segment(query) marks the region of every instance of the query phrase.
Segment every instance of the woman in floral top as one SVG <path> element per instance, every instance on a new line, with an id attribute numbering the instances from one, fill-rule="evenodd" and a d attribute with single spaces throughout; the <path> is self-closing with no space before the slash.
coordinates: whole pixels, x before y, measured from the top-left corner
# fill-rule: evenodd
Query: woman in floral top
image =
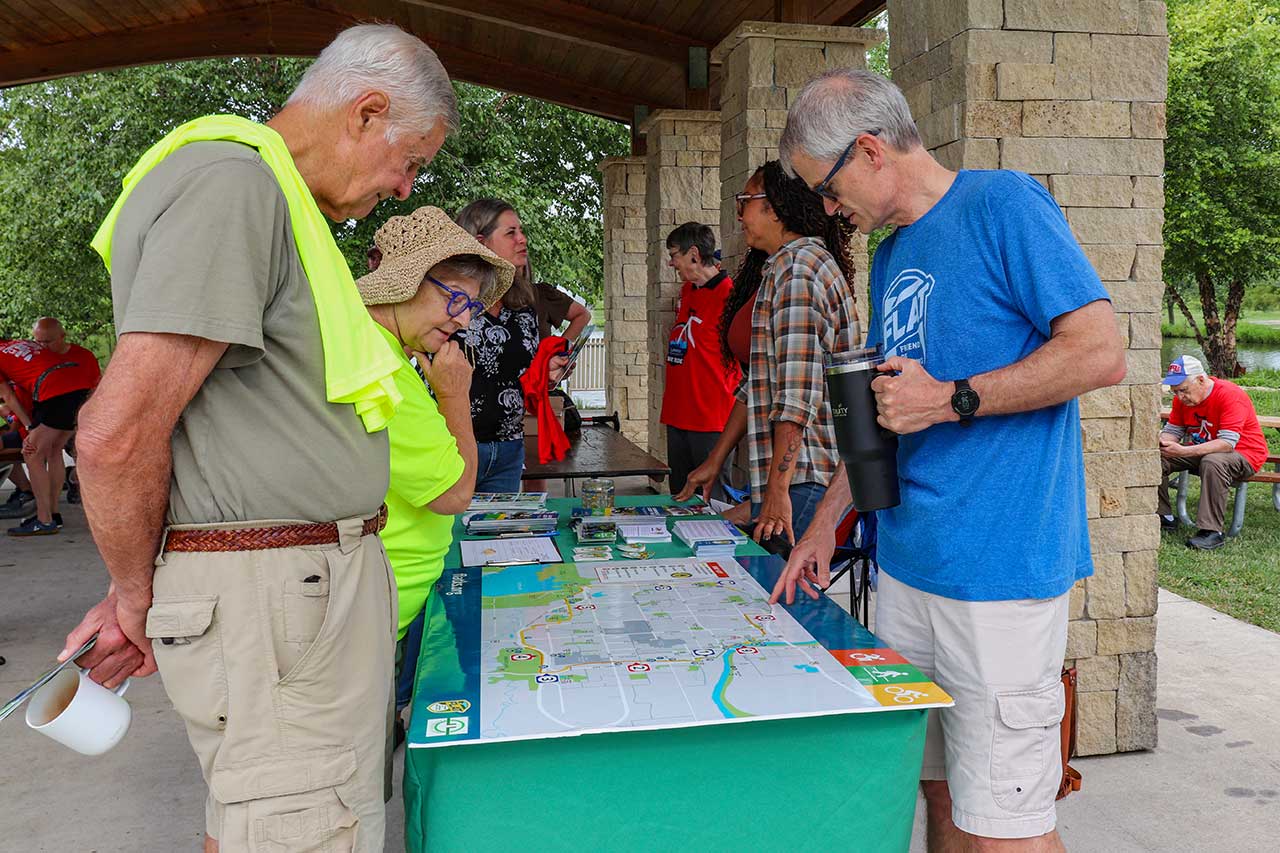
<path id="1" fill-rule="evenodd" d="M 535 356 L 540 341 L 534 287 L 527 277 L 518 274 L 510 289 L 487 311 L 475 317 L 468 328 L 457 335 L 475 366 L 471 388 L 471 414 L 480 457 L 476 492 L 519 492 L 524 458 L 524 401 L 519 380 Z M 518 270 L 527 269 L 528 250 L 520 219 L 510 204 L 497 199 L 478 199 L 463 207 L 455 221 L 495 254 L 511 262 Z M 552 381 L 557 381 L 567 359 L 552 359 Z"/>

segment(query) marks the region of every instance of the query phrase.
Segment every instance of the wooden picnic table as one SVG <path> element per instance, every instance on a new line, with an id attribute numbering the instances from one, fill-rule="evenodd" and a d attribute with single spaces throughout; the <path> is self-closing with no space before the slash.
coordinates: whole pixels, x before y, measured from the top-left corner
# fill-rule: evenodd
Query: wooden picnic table
<path id="1" fill-rule="evenodd" d="M 1272 428 L 1280 430 L 1280 416 L 1270 416 L 1258 415 L 1257 418 L 1261 428 Z M 1171 408 L 1166 407 L 1161 409 L 1161 419 L 1167 421 L 1171 413 Z"/>
<path id="2" fill-rule="evenodd" d="M 642 475 L 661 482 L 670 471 L 668 466 L 608 426 L 584 424 L 578 434 L 569 434 L 570 448 L 563 460 L 543 464 L 538 461 L 537 435 L 525 436 L 526 466 L 522 475 L 523 480 L 571 479 L 594 477 L 614 477 Z"/>

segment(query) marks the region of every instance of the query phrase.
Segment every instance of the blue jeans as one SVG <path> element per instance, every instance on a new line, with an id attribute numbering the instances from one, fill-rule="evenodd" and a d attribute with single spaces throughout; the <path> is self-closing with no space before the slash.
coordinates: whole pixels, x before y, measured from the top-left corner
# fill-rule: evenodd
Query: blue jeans
<path id="1" fill-rule="evenodd" d="M 478 443 L 478 466 L 476 487 L 475 491 L 481 493 L 510 493 L 519 492 L 521 488 L 521 478 L 525 455 L 523 438 L 505 441 Z"/>
<path id="2" fill-rule="evenodd" d="M 409 705 L 412 699 L 412 693 L 425 622 L 425 606 L 410 625 L 404 637 L 399 641 L 398 646 L 395 700 L 395 709 L 397 713 Z"/>
<path id="3" fill-rule="evenodd" d="M 818 505 L 826 492 L 826 487 L 816 483 L 806 482 L 790 485 L 789 492 L 792 508 L 792 528 L 797 542 L 802 537 L 812 521 Z M 761 504 L 753 501 L 751 505 L 751 517 L 753 521 L 757 518 L 761 508 Z"/>

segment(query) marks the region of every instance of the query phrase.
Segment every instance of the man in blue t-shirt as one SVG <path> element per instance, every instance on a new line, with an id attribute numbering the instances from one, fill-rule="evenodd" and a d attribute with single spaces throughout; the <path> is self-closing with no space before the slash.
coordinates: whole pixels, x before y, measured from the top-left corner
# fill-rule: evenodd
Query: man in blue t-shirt
<path id="1" fill-rule="evenodd" d="M 869 345 L 882 345 L 887 358 L 874 385 L 881 424 L 899 434 L 900 506 L 879 512 L 876 632 L 956 698 L 955 707 L 930 716 L 922 774 L 932 849 L 966 849 L 978 839 L 1024 839 L 1009 850 L 1061 850 L 1053 804 L 1061 776 L 1059 733 L 1064 701 L 1059 673 L 1065 652 L 1069 589 L 1091 570 L 1077 395 L 1122 380 L 1126 365 L 1108 294 L 1075 240 L 1055 201 L 1034 178 L 1012 171 L 947 171 L 924 149 L 902 93 L 888 79 L 863 71 L 839 70 L 809 82 L 791 109 L 780 145 L 782 160 L 865 234 L 889 224 L 897 228 L 876 250 L 871 276 Z M 773 594 L 792 600 L 797 584 L 812 597 L 827 582 L 837 520 L 851 501 L 846 477 L 837 477 Z"/>

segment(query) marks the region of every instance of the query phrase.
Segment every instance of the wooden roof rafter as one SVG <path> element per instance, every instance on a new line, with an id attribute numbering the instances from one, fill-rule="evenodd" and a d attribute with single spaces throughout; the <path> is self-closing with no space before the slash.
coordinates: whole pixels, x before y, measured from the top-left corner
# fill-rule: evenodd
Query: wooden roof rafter
<path id="1" fill-rule="evenodd" d="M 74 52 L 64 44 L 40 45 L 13 52 L 0 52 L 0 81 L 13 85 L 134 65 L 238 55 L 280 55 L 313 56 L 329 42 L 338 31 L 359 21 L 354 16 L 289 0 L 210 13 L 197 18 L 126 31 L 106 38 L 88 39 L 76 43 Z M 129 62 L 121 62 L 120 56 L 129 56 Z"/>
<path id="2" fill-rule="evenodd" d="M 687 66 L 689 47 L 712 47 L 710 43 L 647 23 L 617 16 L 568 0 L 403 0 L 406 4 L 444 11 L 545 37 L 565 40 L 638 58 L 663 62 L 681 67 Z"/>
<path id="3" fill-rule="evenodd" d="M 245 55 L 315 56 L 342 28 L 366 20 L 395 22 L 433 46 L 453 78 L 541 99 L 630 124 L 639 110 L 670 108 L 704 109 L 712 106 L 720 87 L 720 68 L 707 64 L 706 54 L 745 21 L 770 19 L 826 25 L 857 24 L 883 7 L 884 0 L 477 0 L 50 0 L 0 0 L 0 87 L 134 65 Z"/>
<path id="4" fill-rule="evenodd" d="M 634 97 L 622 92 L 614 91 L 512 63 L 450 44 L 427 39 L 452 77 L 504 91 L 525 95 L 625 123 L 632 121 L 635 102 Z M 512 89 L 512 80 L 519 80 L 519 90 Z M 665 106 L 680 108 L 684 103 L 672 103 Z"/>

